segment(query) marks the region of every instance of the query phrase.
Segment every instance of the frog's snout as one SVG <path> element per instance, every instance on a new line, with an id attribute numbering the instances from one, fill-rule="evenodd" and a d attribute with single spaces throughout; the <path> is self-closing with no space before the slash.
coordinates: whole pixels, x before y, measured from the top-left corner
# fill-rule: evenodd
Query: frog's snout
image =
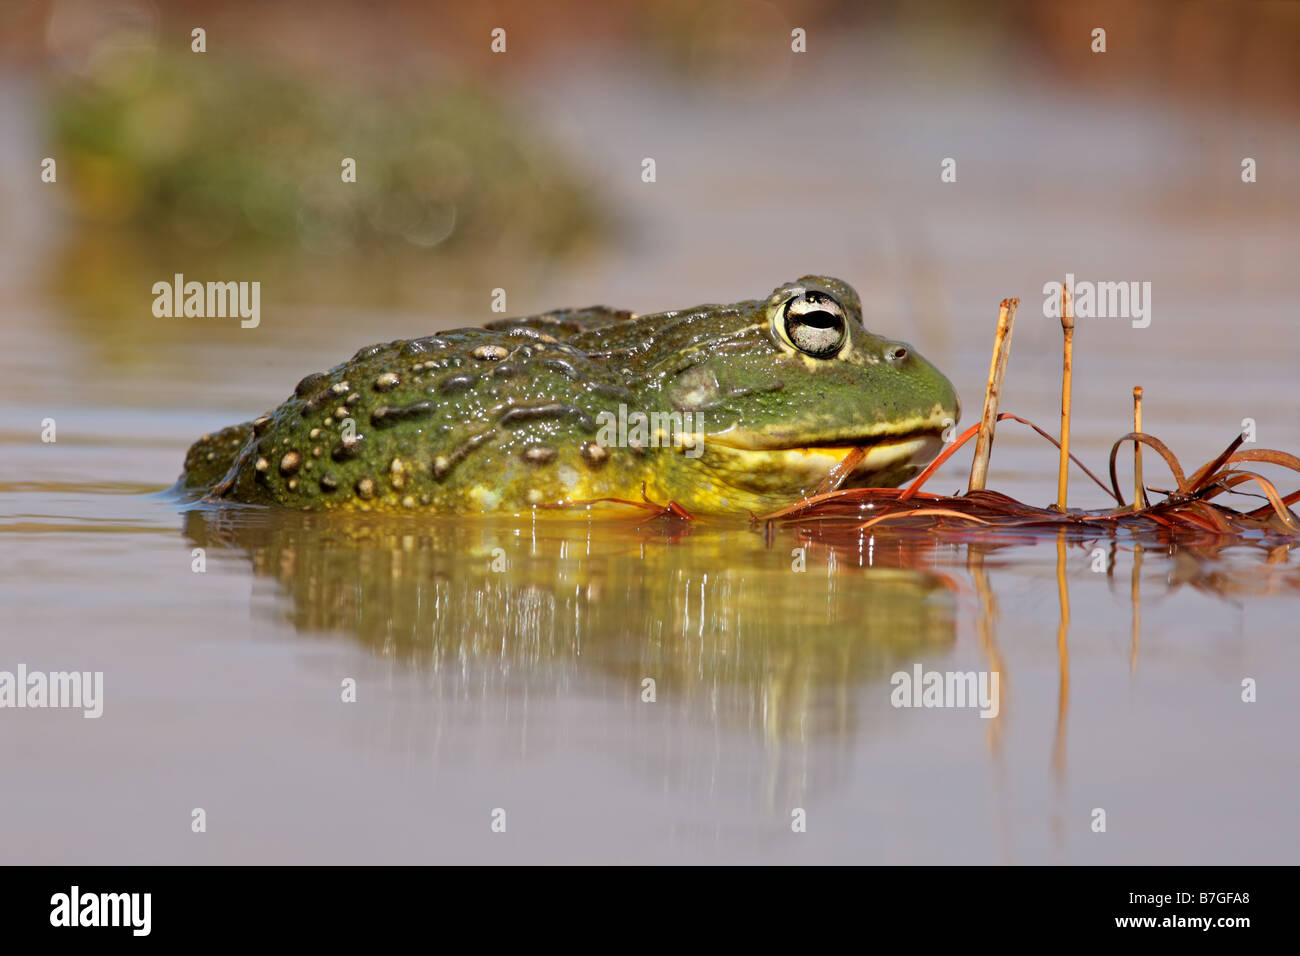
<path id="1" fill-rule="evenodd" d="M 941 373 L 936 372 L 941 384 L 941 394 L 939 402 L 945 414 L 945 418 L 949 418 L 954 426 L 960 421 L 961 413 L 960 399 L 952 383 Z"/>
<path id="2" fill-rule="evenodd" d="M 893 342 L 885 349 L 884 355 L 887 362 L 905 371 L 917 384 L 917 404 L 922 416 L 942 424 L 945 429 L 956 425 L 960 418 L 961 409 L 959 397 L 951 381 L 936 367 L 906 342 Z"/>

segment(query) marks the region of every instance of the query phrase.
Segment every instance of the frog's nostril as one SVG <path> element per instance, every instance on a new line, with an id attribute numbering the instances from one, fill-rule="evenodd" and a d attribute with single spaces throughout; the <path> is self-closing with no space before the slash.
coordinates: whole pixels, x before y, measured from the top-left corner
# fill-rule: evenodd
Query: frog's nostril
<path id="1" fill-rule="evenodd" d="M 908 353 L 906 348 L 902 346 L 897 346 L 886 351 L 886 359 L 890 361 L 898 361 L 906 357 Z"/>

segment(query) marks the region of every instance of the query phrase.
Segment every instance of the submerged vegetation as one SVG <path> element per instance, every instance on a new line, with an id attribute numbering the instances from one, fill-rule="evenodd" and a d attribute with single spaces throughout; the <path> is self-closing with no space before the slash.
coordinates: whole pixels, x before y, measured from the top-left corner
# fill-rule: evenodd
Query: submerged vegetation
<path id="1" fill-rule="evenodd" d="M 1097 532 L 1122 528 L 1138 531 L 1224 535 L 1300 535 L 1300 523 L 1288 506 L 1300 499 L 1300 490 L 1283 497 L 1266 477 L 1235 466 L 1250 462 L 1271 463 L 1300 472 L 1300 457 L 1273 450 L 1238 450 L 1243 440 L 1239 435 L 1220 456 L 1188 476 L 1173 452 L 1152 435 L 1133 432 L 1120 437 L 1112 448 L 1109 487 L 1084 467 L 1084 471 L 1117 501 L 1114 508 L 1090 511 L 1037 508 L 988 489 L 971 489 L 961 496 L 939 496 L 919 490 L 935 469 L 977 433 L 978 425 L 971 427 L 906 489 L 855 489 L 823 493 L 766 516 L 766 520 L 785 522 L 825 521 L 846 524 L 859 531 L 887 522 L 895 527 L 923 527 L 931 530 L 993 528 L 1059 529 L 1068 528 Z M 1177 486 L 1171 490 L 1150 489 L 1164 496 L 1161 500 L 1141 506 L 1126 505 L 1115 474 L 1116 453 L 1129 440 L 1155 449 L 1169 466 Z M 1210 500 L 1252 480 L 1261 487 L 1268 503 L 1248 511 L 1236 510 Z M 1029 424 L 1055 444 L 1060 443 L 1019 417 L 1002 412 L 997 420 L 1011 419 Z"/>

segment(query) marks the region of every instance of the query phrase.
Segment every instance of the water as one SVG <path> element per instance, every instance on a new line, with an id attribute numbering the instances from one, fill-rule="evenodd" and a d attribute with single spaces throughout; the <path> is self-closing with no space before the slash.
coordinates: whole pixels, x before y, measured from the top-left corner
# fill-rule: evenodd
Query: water
<path id="1" fill-rule="evenodd" d="M 1297 842 L 1297 571 L 1288 547 L 1115 547 L 1109 572 L 1094 572 L 1093 543 L 1044 537 L 974 543 L 883 531 L 834 544 L 797 528 L 766 537 L 743 522 L 461 521 L 420 517 L 345 519 L 183 503 L 165 493 L 194 437 L 277 404 L 302 373 L 339 362 L 359 345 L 487 318 L 488 289 L 507 286 L 512 314 L 599 300 L 643 311 L 755 296 L 807 270 L 841 274 L 859 287 L 875 328 L 910 339 L 958 384 L 968 424 L 977 416 L 998 300 L 1024 296 L 1003 406 L 1056 430 L 1059 329 L 1042 315 L 1041 283 L 1073 271 L 1082 278 L 1153 282 L 1152 327 L 1105 319 L 1079 327 L 1074 448 L 1097 470 L 1129 421 L 1131 385 L 1145 385 L 1148 423 L 1193 468 L 1217 454 L 1249 416 L 1264 447 L 1300 449 L 1288 264 L 1296 258 L 1297 126 L 1261 120 L 1248 133 L 1270 155 L 1270 177 L 1248 188 L 1235 179 L 1235 117 L 1137 102 L 1124 107 L 995 84 L 949 85 L 915 68 L 912 86 L 862 86 L 843 60 L 758 91 L 693 98 L 632 72 L 542 74 L 519 98 L 556 137 L 590 145 L 577 158 L 630 219 L 631 243 L 558 268 L 527 261 L 478 264 L 485 280 L 447 284 L 441 298 L 379 310 L 264 300 L 262 328 L 152 319 L 143 291 L 137 311 L 111 314 L 68 298 L 93 247 L 41 280 L 68 245 L 39 192 L 18 196 L 5 238 L 7 306 L 0 328 L 0 668 L 103 670 L 104 712 L 4 710 L 0 856 L 5 862 L 1295 862 Z M 999 671 L 1000 714 L 892 707 L 891 674 L 925 670 Z M 999 431 L 989 485 L 1037 505 L 1055 497 L 1055 451 L 1024 429 Z M 10 86 L 3 103 L 10 129 L 31 129 L 34 99 Z M 935 492 L 962 488 L 969 457 L 960 454 L 931 481 Z M 1076 476 L 1071 501 L 1099 507 L 1106 497 Z M 800 129 L 834 130 L 833 149 L 810 149 Z M 939 184 L 939 158 L 958 157 L 958 183 Z M 654 152 L 659 182 L 640 182 L 640 157 Z M 44 418 L 57 421 L 57 443 L 39 441 Z M 807 812 L 807 833 L 790 832 L 794 808 Z M 190 832 L 193 809 L 206 811 L 207 833 Z M 490 831 L 494 808 L 506 810 L 506 834 Z M 1241 701 L 1246 678 L 1258 681 L 1258 701 Z M 1106 810 L 1107 832 L 1093 833 L 1094 808 Z M 9 145 L 6 172 L 27 155 Z M 907 63 L 877 67 L 907 80 Z"/>

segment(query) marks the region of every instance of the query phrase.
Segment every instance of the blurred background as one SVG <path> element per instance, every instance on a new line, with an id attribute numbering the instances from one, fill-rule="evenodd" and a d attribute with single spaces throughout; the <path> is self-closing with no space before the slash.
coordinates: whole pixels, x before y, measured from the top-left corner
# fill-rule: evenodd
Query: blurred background
<path id="1" fill-rule="evenodd" d="M 147 3 L 140 0 L 53 0 L 0 6 L 0 287 L 12 305 L 0 331 L 10 347 L 0 397 L 222 409 L 207 425 L 272 404 L 301 369 L 334 364 L 361 343 L 490 319 L 491 289 L 505 288 L 509 315 L 599 302 L 640 312 L 755 297 L 807 271 L 843 276 L 862 292 L 870 327 L 909 340 L 954 377 L 972 420 L 998 300 L 1023 298 L 1004 408 L 1050 421 L 1055 408 L 1057 323 L 1041 320 L 1042 285 L 1071 271 L 1081 279 L 1152 282 L 1153 326 L 1137 331 L 1121 320 L 1094 320 L 1078 337 L 1083 448 L 1103 452 L 1127 420 L 1131 385 L 1147 384 L 1150 428 L 1169 439 L 1184 425 L 1214 424 L 1214 446 L 1246 416 L 1264 420 L 1274 443 L 1300 438 L 1296 403 L 1279 392 L 1297 355 L 1287 303 L 1300 200 L 1300 6 L 1292 3 L 855 3 L 743 0 L 647 3 Z M 261 281 L 263 325 L 250 333 L 235 323 L 154 319 L 150 286 L 180 271 L 190 278 Z M 71 345 L 86 355 L 71 381 L 54 363 Z M 40 159 L 57 159 L 57 184 L 40 181 Z M 1258 182 L 1241 183 L 1242 157 L 1257 160 Z M 942 159 L 956 160 L 957 182 L 940 182 Z M 191 52 L 193 28 L 206 30 L 206 53 Z M 356 183 L 341 182 L 343 158 L 356 160 Z M 806 53 L 791 52 L 793 29 L 806 30 Z M 1169 358 L 1181 363 L 1168 382 L 1154 376 Z M 656 160 L 656 182 L 641 181 L 644 158 Z M 490 50 L 494 28 L 505 29 L 505 53 Z M 1091 52 L 1096 27 L 1106 30 L 1106 52 Z"/>
<path id="2" fill-rule="evenodd" d="M 1256 391 L 1260 364 L 1296 359 L 1286 306 L 1300 191 L 1300 6 L 1290 3 L 976 3 L 694 2 L 579 4 L 168 3 L 58 0 L 1 7 L 0 281 L 7 297 L 47 316 L 37 332 L 10 311 L 3 334 L 27 358 L 6 377 L 7 395 L 83 396 L 157 405 L 160 398 L 245 407 L 240 373 L 286 347 L 293 353 L 266 405 L 301 368 L 332 364 L 360 343 L 488 319 L 492 288 L 505 288 L 510 315 L 596 302 L 643 311 L 755 297 L 806 271 L 839 275 L 859 287 L 873 328 L 911 341 L 955 377 L 971 413 L 998 300 L 1024 298 L 1005 407 L 1041 418 L 1051 407 L 1056 323 L 1041 321 L 1042 284 L 1072 271 L 1081 279 L 1153 282 L 1153 327 L 1136 331 L 1121 320 L 1096 320 L 1080 334 L 1079 389 L 1114 434 L 1127 416 L 1128 390 L 1166 357 L 1193 363 L 1176 382 L 1147 386 L 1153 430 L 1164 412 L 1234 428 L 1247 413 L 1296 438 L 1295 404 L 1279 417 L 1272 380 Z M 192 278 L 261 280 L 264 326 L 252 334 L 233 323 L 155 320 L 149 287 L 179 271 Z M 63 340 L 90 350 L 94 372 L 67 383 L 32 358 Z M 41 183 L 39 160 L 57 159 L 58 184 Z M 1242 184 L 1240 162 L 1255 158 L 1259 182 Z M 940 182 L 940 161 L 956 159 L 957 182 Z M 356 160 L 357 182 L 341 182 L 342 158 Z M 807 53 L 790 51 L 794 28 L 806 30 Z M 191 52 L 193 28 L 206 30 L 206 53 Z M 505 29 L 506 52 L 491 52 L 492 29 Z M 1106 53 L 1092 53 L 1094 28 L 1106 29 Z M 645 157 L 656 160 L 656 182 L 641 181 Z M 196 362 L 199 347 L 237 350 Z"/>

